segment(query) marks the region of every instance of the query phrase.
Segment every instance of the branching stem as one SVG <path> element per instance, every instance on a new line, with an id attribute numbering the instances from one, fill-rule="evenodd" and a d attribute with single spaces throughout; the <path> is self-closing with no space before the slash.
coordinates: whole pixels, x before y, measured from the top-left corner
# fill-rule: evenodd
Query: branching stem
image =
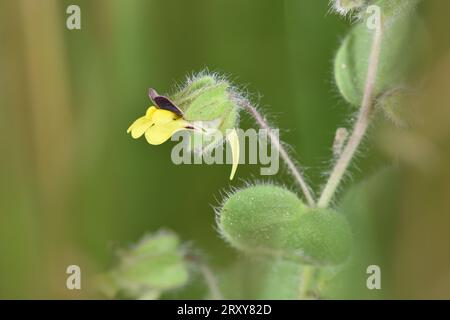
<path id="1" fill-rule="evenodd" d="M 382 37 L 382 26 L 380 25 L 375 30 L 373 38 L 366 80 L 364 93 L 361 107 L 351 135 L 344 149 L 336 162 L 327 182 L 318 201 L 318 207 L 327 207 L 331 201 L 339 185 L 365 134 L 369 125 L 373 109 L 373 92 L 375 87 L 381 49 Z"/>

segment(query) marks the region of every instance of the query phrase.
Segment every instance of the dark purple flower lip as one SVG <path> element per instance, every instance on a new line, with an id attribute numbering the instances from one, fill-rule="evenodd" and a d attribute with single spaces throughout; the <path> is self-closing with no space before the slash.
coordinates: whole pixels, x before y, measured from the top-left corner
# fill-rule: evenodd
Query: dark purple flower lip
<path id="1" fill-rule="evenodd" d="M 164 96 L 159 95 L 156 90 L 155 90 L 151 88 L 149 90 L 149 96 L 150 98 L 158 108 L 166 110 L 173 112 L 179 116 L 183 116 L 183 112 L 168 98 Z"/>

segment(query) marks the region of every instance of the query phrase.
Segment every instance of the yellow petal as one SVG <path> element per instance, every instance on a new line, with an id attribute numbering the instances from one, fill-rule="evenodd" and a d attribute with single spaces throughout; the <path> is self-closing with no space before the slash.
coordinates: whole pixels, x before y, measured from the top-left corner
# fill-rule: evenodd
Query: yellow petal
<path id="1" fill-rule="evenodd" d="M 162 144 L 166 141 L 176 132 L 185 128 L 188 124 L 188 122 L 180 118 L 180 119 L 171 121 L 164 124 L 156 124 L 151 127 L 145 132 L 145 136 L 149 144 L 156 145 Z"/>
<path id="2" fill-rule="evenodd" d="M 152 119 L 153 113 L 157 110 L 158 110 L 155 106 L 151 106 L 147 109 L 145 117 L 149 119 Z"/>
<path id="3" fill-rule="evenodd" d="M 232 180 L 233 179 L 237 169 L 239 163 L 240 149 L 239 142 L 239 138 L 236 130 L 232 129 L 227 135 L 227 139 L 230 145 L 232 154 L 232 168 L 230 176 L 230 180 Z"/>
<path id="4" fill-rule="evenodd" d="M 153 124 L 152 120 L 149 119 L 144 116 L 139 118 L 128 128 L 127 133 L 131 132 L 132 138 L 136 139 L 142 136 L 149 127 Z"/>
<path id="5" fill-rule="evenodd" d="M 174 121 L 180 118 L 179 117 L 179 116 L 172 112 L 167 110 L 161 109 L 156 109 L 152 114 L 152 119 L 156 126 L 157 125 L 163 125 Z"/>
<path id="6" fill-rule="evenodd" d="M 153 113 L 157 110 L 157 108 L 153 106 L 152 106 L 147 109 L 146 114 L 145 116 L 139 118 L 127 129 L 127 133 L 131 133 L 133 138 L 136 139 L 142 136 L 145 132 L 153 123 L 152 121 L 151 121 Z"/>

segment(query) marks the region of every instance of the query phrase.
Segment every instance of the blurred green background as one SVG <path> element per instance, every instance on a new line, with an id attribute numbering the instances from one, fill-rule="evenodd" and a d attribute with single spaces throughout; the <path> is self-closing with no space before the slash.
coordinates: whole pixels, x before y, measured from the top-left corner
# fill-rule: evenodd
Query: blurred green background
<path id="1" fill-rule="evenodd" d="M 227 267 L 237 255 L 218 236 L 215 227 L 213 206 L 220 202 L 222 191 L 259 177 L 259 166 L 240 166 L 235 182 L 228 182 L 229 166 L 208 165 L 175 166 L 170 159 L 171 142 L 158 146 L 149 146 L 143 139 L 133 140 L 125 133 L 128 126 L 150 106 L 147 91 L 150 86 L 161 92 L 169 92 L 188 75 L 206 69 L 229 75 L 236 85 L 245 87 L 282 131 L 282 137 L 292 147 L 317 190 L 324 179 L 321 173 L 329 167 L 333 137 L 337 126 L 348 124 L 349 109 L 340 97 L 333 83 L 332 62 L 334 54 L 349 27 L 348 21 L 329 13 L 328 0 L 84 0 L 0 0 L 0 7 L 0 268 L 0 298 L 81 298 L 98 297 L 89 278 L 109 267 L 116 249 L 134 242 L 144 234 L 166 226 L 207 254 L 213 267 Z M 66 268 L 70 263 L 81 266 L 83 291 L 75 292 L 65 288 Z M 375 170 L 384 159 L 376 150 L 359 161 L 354 180 Z M 66 7 L 74 3 L 81 7 L 82 30 L 66 30 Z M 422 10 L 435 24 L 433 30 L 438 38 L 447 25 L 439 15 L 442 9 L 427 3 Z M 291 183 L 289 177 L 282 173 L 271 180 Z M 244 115 L 243 127 L 253 126 L 252 122 Z M 449 48 L 441 41 L 442 50 Z"/>

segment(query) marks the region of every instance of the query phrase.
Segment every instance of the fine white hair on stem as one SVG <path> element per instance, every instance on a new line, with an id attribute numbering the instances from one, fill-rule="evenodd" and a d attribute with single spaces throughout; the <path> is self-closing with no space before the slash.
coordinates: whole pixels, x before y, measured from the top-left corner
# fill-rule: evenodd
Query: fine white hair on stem
<path id="1" fill-rule="evenodd" d="M 361 14 L 360 13 L 366 5 L 366 2 L 363 0 L 330 0 L 329 13 L 335 12 L 340 15 L 347 19 L 351 22 L 355 22 L 360 19 Z"/>
<path id="2" fill-rule="evenodd" d="M 194 252 L 191 248 L 188 254 L 185 255 L 185 258 L 192 263 L 201 274 L 208 288 L 211 295 L 211 299 L 216 300 L 223 300 L 224 298 L 221 291 L 217 278 L 209 265 L 205 259 L 201 252 Z"/>
<path id="3" fill-rule="evenodd" d="M 209 289 L 211 296 L 212 300 L 222 300 L 224 299 L 219 287 L 218 282 L 213 272 L 209 267 L 208 265 L 204 263 L 200 263 L 199 266 L 200 271 L 202 274 Z"/>
<path id="4" fill-rule="evenodd" d="M 373 92 L 375 87 L 382 42 L 382 27 L 381 25 L 375 28 L 369 60 L 368 68 L 362 104 L 351 134 L 340 156 L 335 163 L 328 180 L 324 187 L 318 202 L 318 207 L 327 207 L 332 199 L 349 165 L 358 149 L 359 146 L 364 137 L 369 126 L 372 114 L 374 102 Z"/>
<path id="5" fill-rule="evenodd" d="M 264 116 L 259 112 L 257 108 L 250 103 L 250 101 L 237 95 L 233 97 L 236 101 L 236 104 L 240 105 L 243 109 L 251 115 L 262 129 L 266 129 L 268 132 L 269 138 L 273 146 L 278 150 L 279 154 L 283 160 L 286 164 L 291 174 L 299 186 L 307 202 L 310 207 L 315 207 L 316 203 L 313 195 L 311 190 L 304 177 L 302 172 L 296 164 L 294 160 L 292 160 L 283 144 L 272 132 L 271 128 L 267 122 Z"/>

